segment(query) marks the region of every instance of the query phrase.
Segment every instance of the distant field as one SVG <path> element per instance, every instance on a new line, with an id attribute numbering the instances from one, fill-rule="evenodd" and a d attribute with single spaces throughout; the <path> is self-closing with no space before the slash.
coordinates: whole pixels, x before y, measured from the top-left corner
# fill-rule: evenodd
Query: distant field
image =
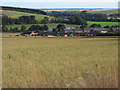
<path id="1" fill-rule="evenodd" d="M 106 10 L 102 9 L 104 10 L 99 9 L 101 10 L 97 9 L 99 10 L 88 10 L 88 13 L 91 13 L 96 14 L 94 13 L 101 14 L 108 14 L 106 15 L 113 14 L 117 14 L 118 12 L 118 10 L 116 9 L 111 9 L 113 10 L 109 9 L 111 10 L 105 9 Z"/>
<path id="2" fill-rule="evenodd" d="M 105 14 L 109 15 L 110 14 L 114 14 L 118 13 L 118 10 L 116 9 L 90 9 L 92 10 L 88 9 L 51 9 L 47 10 L 42 10 L 46 12 L 56 11 L 60 12 L 69 11 L 82 11 L 87 10 L 89 14 L 90 13 L 96 14 L 95 13 L 101 14 Z"/>
<path id="3" fill-rule="evenodd" d="M 88 21 L 88 26 L 92 25 L 93 24 L 99 24 L 103 27 L 109 25 L 107 26 L 118 25 L 118 22 L 94 22 Z M 58 24 L 54 23 L 55 24 L 50 23 L 52 24 L 45 24 L 48 25 L 49 28 L 56 28 Z M 78 27 L 79 29 L 80 25 L 66 24 L 64 25 L 67 27 Z M 8 28 L 12 27 L 13 28 L 18 27 L 19 28 L 23 25 L 7 25 Z M 24 25 L 28 28 L 32 25 L 34 24 L 26 24 L 28 25 Z M 42 25 L 44 24 L 40 24 L 38 25 Z"/>
<path id="4" fill-rule="evenodd" d="M 2 87 L 5 88 L 95 88 L 117 88 L 118 86 L 118 39 L 116 38 L 63 38 L 65 37 L 57 38 L 50 38 L 44 37 L 40 38 L 36 37 L 37 38 L 27 37 L 16 37 L 18 38 L 13 37 L 5 38 L 5 36 L 2 40 L 2 71 L 3 69 L 2 76 Z M 89 78 L 87 78 L 86 70 L 90 71 L 89 72 Z M 2 34 L 5 35 L 5 33 Z"/>
<path id="5" fill-rule="evenodd" d="M 48 17 L 50 20 L 52 17 L 45 15 L 41 15 L 29 13 L 21 12 L 14 11 L 2 10 L 2 14 L 5 15 L 6 15 L 12 18 L 17 18 L 24 15 L 24 16 L 28 16 L 33 15 L 36 17 L 36 20 L 41 21 L 44 17 Z"/>

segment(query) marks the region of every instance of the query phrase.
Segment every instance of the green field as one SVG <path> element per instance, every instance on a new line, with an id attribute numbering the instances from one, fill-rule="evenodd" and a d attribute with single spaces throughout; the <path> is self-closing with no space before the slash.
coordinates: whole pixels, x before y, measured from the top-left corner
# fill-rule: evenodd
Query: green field
<path id="1" fill-rule="evenodd" d="M 93 24 L 99 24 L 103 27 L 109 25 L 107 26 L 119 25 L 119 23 L 117 22 L 96 22 L 88 21 L 88 26 L 92 25 Z"/>
<path id="2" fill-rule="evenodd" d="M 61 37 L 62 38 L 56 37 L 58 38 L 36 37 L 13 37 L 5 38 L 3 33 L 2 46 L 2 68 L 3 72 L 2 81 L 2 87 L 5 88 L 54 88 L 61 88 L 59 87 L 66 88 L 87 88 L 94 87 L 99 88 L 97 87 L 110 88 L 117 88 L 118 86 L 118 39 L 116 38 L 81 38 L 71 37 L 67 38 Z M 89 72 L 89 78 L 87 78 L 86 70 L 90 71 Z"/>
<path id="3" fill-rule="evenodd" d="M 30 13 L 20 12 L 14 11 L 2 10 L 2 14 L 5 15 L 6 15 L 12 18 L 20 18 L 18 17 L 25 15 L 23 16 L 27 16 L 34 15 L 36 18 L 36 20 L 41 21 L 44 17 L 48 17 L 50 19 L 55 17 L 52 17 L 45 15 L 34 14 Z"/>

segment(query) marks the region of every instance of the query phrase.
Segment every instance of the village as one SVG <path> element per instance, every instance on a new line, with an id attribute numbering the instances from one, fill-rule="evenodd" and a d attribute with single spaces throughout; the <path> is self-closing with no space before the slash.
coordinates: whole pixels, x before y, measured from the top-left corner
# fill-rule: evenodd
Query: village
<path id="1" fill-rule="evenodd" d="M 65 30 L 54 32 L 53 29 L 49 29 L 45 32 L 36 33 L 33 31 L 29 31 L 21 33 L 22 36 L 66 36 L 64 37 L 71 36 L 101 36 L 99 35 L 106 36 L 119 36 L 120 28 L 119 27 L 105 28 L 98 28 L 88 27 L 83 29 L 81 28 L 68 27 L 68 28 L 63 29 Z"/>

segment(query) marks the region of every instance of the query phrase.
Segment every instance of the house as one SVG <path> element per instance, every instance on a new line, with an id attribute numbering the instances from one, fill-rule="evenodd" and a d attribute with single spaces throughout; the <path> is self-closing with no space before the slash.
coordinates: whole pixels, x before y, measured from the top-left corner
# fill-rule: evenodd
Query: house
<path id="1" fill-rule="evenodd" d="M 101 33 L 107 33 L 109 31 L 105 30 L 101 30 Z"/>
<path id="2" fill-rule="evenodd" d="M 33 31 L 31 32 L 25 32 L 21 34 L 24 36 L 37 36 L 38 33 L 34 33 Z"/>
<path id="3" fill-rule="evenodd" d="M 96 31 L 92 30 L 91 29 L 89 33 L 86 33 L 86 36 L 96 36 Z"/>
<path id="4" fill-rule="evenodd" d="M 75 28 L 74 31 L 74 33 L 83 33 L 85 31 L 79 28 Z"/>

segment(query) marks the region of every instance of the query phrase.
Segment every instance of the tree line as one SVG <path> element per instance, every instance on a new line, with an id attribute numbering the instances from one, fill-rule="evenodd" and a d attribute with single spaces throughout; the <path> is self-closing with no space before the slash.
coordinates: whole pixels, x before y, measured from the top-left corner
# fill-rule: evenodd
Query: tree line
<path id="1" fill-rule="evenodd" d="M 28 28 L 24 25 L 23 24 L 20 28 L 16 27 L 14 28 L 10 27 L 9 29 L 6 25 L 3 25 L 2 28 L 2 32 L 20 32 L 33 31 L 37 32 L 44 31 L 48 30 L 49 27 L 46 25 L 32 25 L 29 27 Z"/>
<path id="2" fill-rule="evenodd" d="M 29 27 L 24 26 L 26 25 L 22 25 L 20 28 L 16 27 L 12 28 L 12 27 L 9 28 L 5 25 L 2 26 L 2 31 L 5 32 L 24 32 L 28 31 L 41 32 L 47 31 L 49 28 L 46 24 L 42 25 L 32 25 Z M 65 27 L 66 28 L 64 24 L 62 23 L 63 24 L 58 24 L 57 27 L 53 28 L 52 31 L 55 32 L 59 32 L 64 31 Z M 83 31 L 85 28 L 101 28 L 103 27 L 99 24 L 93 24 L 88 27 L 87 25 L 80 25 L 79 29 L 80 27 Z M 111 30 L 113 29 L 111 28 L 120 28 L 120 26 L 116 25 L 112 25 L 114 26 L 105 26 L 102 28 L 107 28 Z"/>
<path id="3" fill-rule="evenodd" d="M 0 8 L 2 8 L 2 10 L 8 10 L 13 11 L 24 12 L 28 13 L 41 14 L 46 15 L 46 12 L 43 11 L 38 9 L 31 9 L 25 8 L 13 7 L 1 6 Z"/>
<path id="4" fill-rule="evenodd" d="M 20 24 L 37 24 L 38 23 L 36 19 L 35 20 L 35 16 L 22 16 L 17 19 L 11 18 L 7 16 L 3 15 L 5 16 L 2 16 L 2 23 L 3 25 L 7 25 Z"/>
<path id="5" fill-rule="evenodd" d="M 110 19 L 108 19 L 108 16 L 106 14 L 92 14 L 92 13 L 87 13 L 87 11 L 64 11 L 64 12 L 59 12 L 59 11 L 52 11 L 52 12 L 47 12 L 47 14 L 51 16 L 64 18 L 65 17 L 68 18 L 72 16 L 80 16 L 82 19 L 86 20 L 86 21 L 104 21 L 104 22 L 119 22 L 120 20 L 119 19 L 115 18 L 115 16 L 119 16 L 119 14 L 111 14 L 111 15 L 108 15 L 111 16 L 111 18 Z M 112 17 L 113 16 L 113 17 Z"/>
<path id="6" fill-rule="evenodd" d="M 54 18 L 50 18 L 52 19 L 50 21 L 48 17 L 43 17 L 45 18 L 40 21 L 38 21 L 34 18 L 36 17 L 32 15 L 33 16 L 21 16 L 17 19 L 11 18 L 7 16 L 3 15 L 5 16 L 2 16 L 2 23 L 3 25 L 7 25 L 20 24 L 18 25 L 23 24 L 41 24 L 56 23 L 63 23 L 70 24 L 83 25 L 87 25 L 87 22 L 79 16 L 72 16 L 68 18 L 58 18 L 60 17 L 56 18 L 58 17 Z"/>

